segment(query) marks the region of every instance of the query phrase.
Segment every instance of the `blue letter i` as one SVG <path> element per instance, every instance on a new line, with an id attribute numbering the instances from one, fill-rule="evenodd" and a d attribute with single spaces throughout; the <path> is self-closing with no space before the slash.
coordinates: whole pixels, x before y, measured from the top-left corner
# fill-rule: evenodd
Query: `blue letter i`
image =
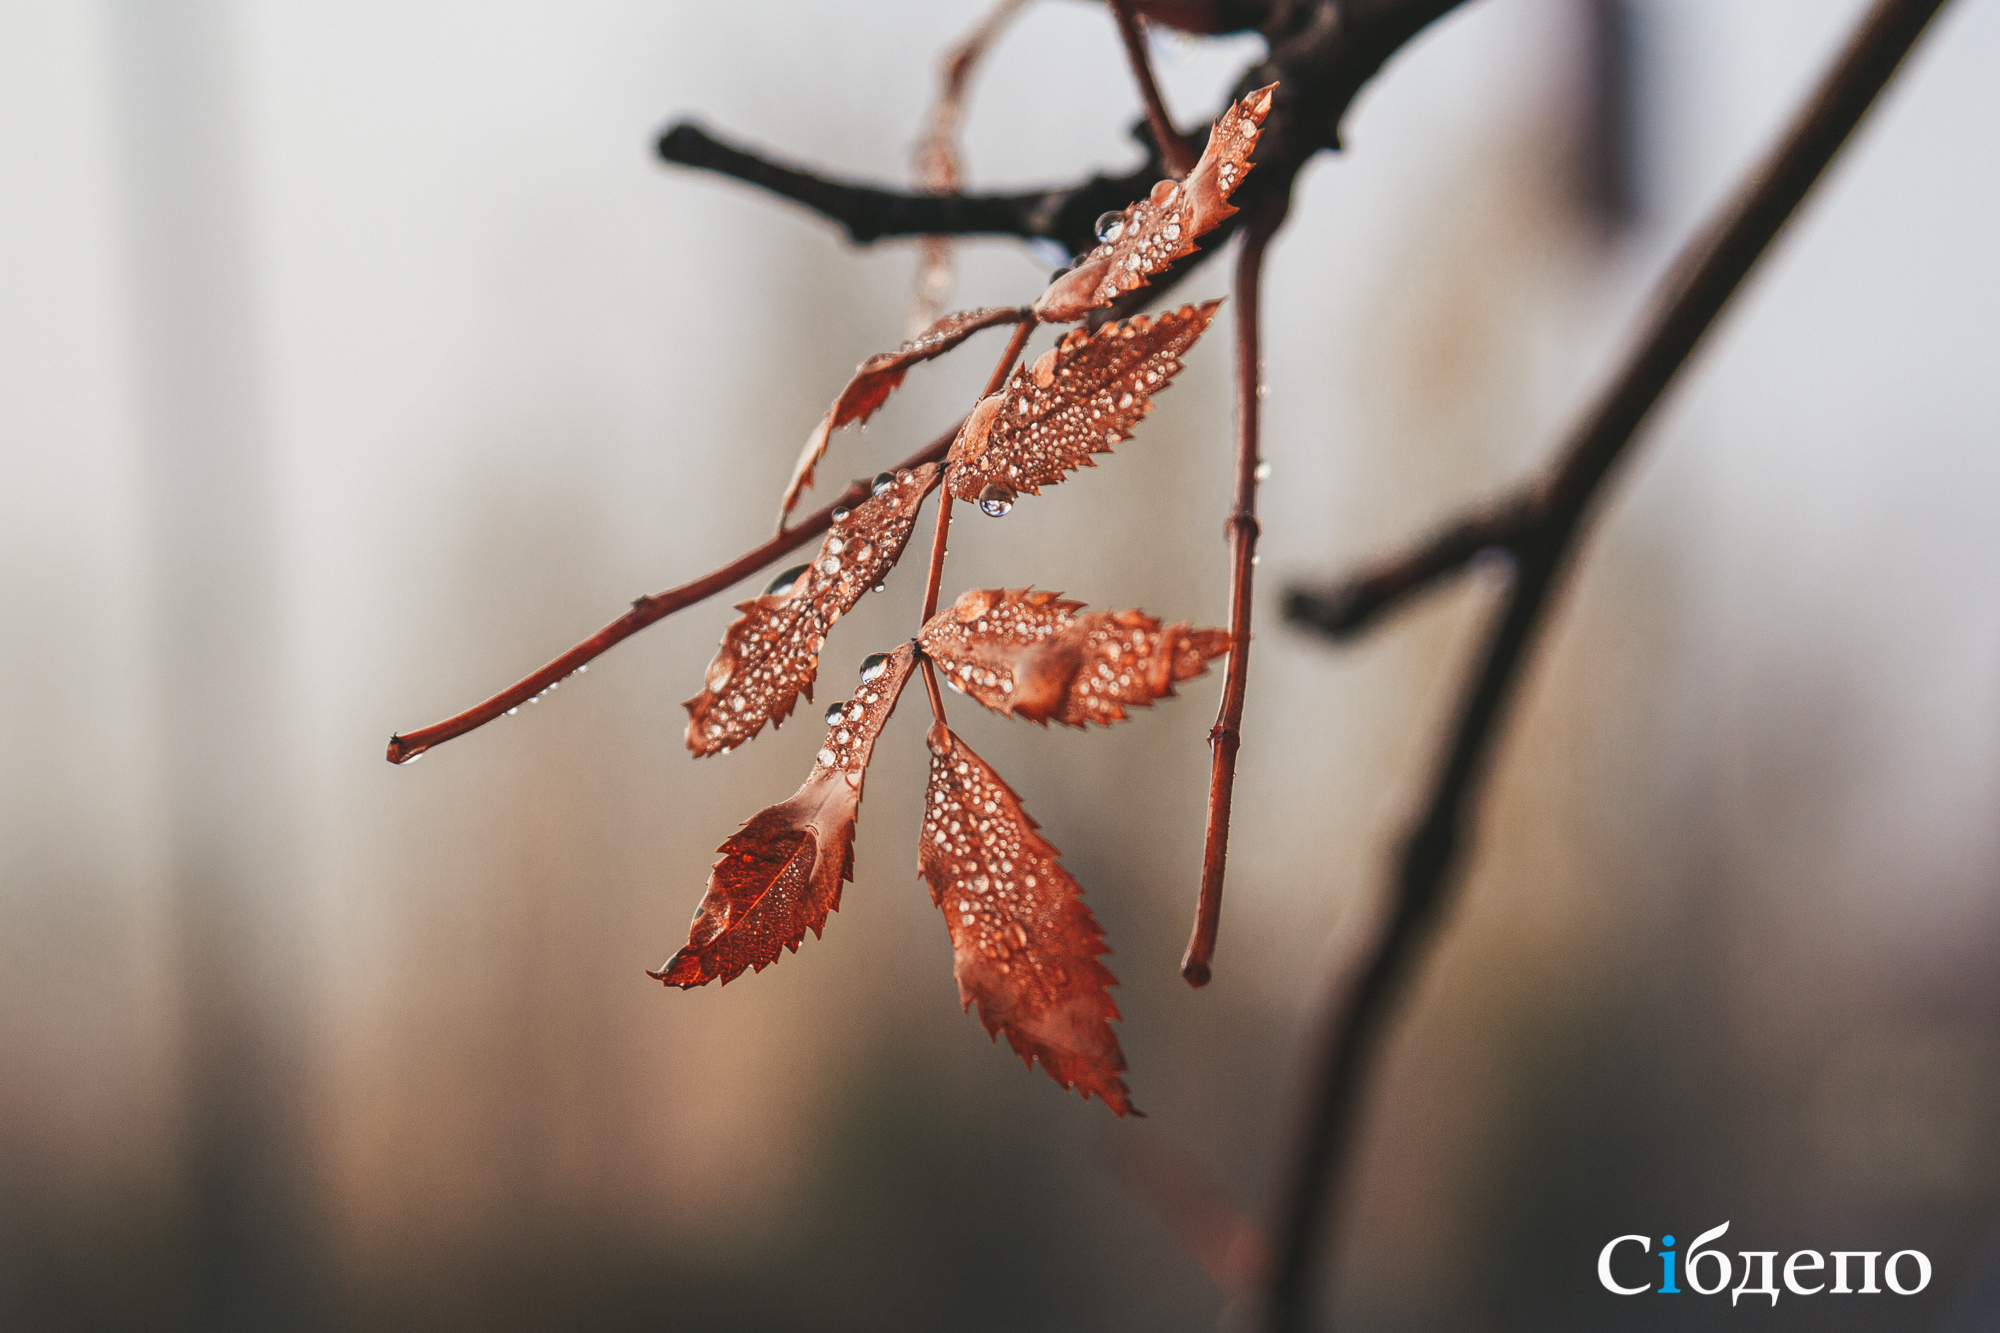
<path id="1" fill-rule="evenodd" d="M 1680 1290 L 1675 1284 L 1675 1251 L 1671 1249 L 1663 1249 L 1660 1254 L 1663 1268 L 1663 1281 L 1658 1294 L 1679 1294 Z M 1662 1246 L 1673 1246 L 1676 1239 L 1671 1235 L 1666 1235 L 1662 1237 Z"/>

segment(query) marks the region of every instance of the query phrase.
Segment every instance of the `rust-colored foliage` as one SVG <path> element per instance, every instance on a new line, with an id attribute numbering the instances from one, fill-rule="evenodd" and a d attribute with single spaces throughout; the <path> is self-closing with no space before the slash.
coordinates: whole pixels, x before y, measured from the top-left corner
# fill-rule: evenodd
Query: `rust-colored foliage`
<path id="1" fill-rule="evenodd" d="M 1076 883 L 1007 784 L 941 722 L 929 729 L 930 775 L 920 846 L 920 869 L 945 917 L 954 950 L 954 969 L 963 1005 L 979 1004 L 980 1020 L 990 1035 L 1003 1031 L 1025 1063 L 1039 1062 L 1057 1083 L 1087 1098 L 1096 1095 L 1121 1117 L 1132 1112 L 1128 1090 L 1120 1075 L 1127 1065 L 1109 1023 L 1120 1015 L 1107 990 L 1118 982 L 1099 959 L 1109 951 Z"/>
<path id="2" fill-rule="evenodd" d="M 877 354 L 862 362 L 803 446 L 781 500 L 778 521 L 781 528 L 804 490 L 812 483 L 816 464 L 825 453 L 832 430 L 866 421 L 902 382 L 910 367 L 950 351 L 975 333 L 998 325 L 1017 324 L 1033 317 L 1021 308 L 974 309 L 944 316 L 894 351 Z"/>
<path id="3" fill-rule="evenodd" d="M 1249 161 L 1274 95 L 1275 83 L 1246 95 L 1215 122 L 1202 156 L 1185 181 L 1161 180 L 1146 199 L 1131 204 L 1099 233 L 1104 242 L 1080 260 L 1072 270 L 1054 281 L 1034 305 L 1035 316 L 1046 322 L 1069 322 L 1110 303 L 1124 292 L 1147 285 L 1153 276 L 1196 250 L 1195 240 L 1238 211 L 1228 200 L 1253 167 Z"/>
<path id="4" fill-rule="evenodd" d="M 748 967 L 760 970 L 778 960 L 782 947 L 796 951 L 808 928 L 819 937 L 830 912 L 839 908 L 843 882 L 852 879 L 852 845 L 866 770 L 875 743 L 916 663 L 915 648 L 908 643 L 884 657 L 868 659 L 854 697 L 828 710 L 828 736 L 806 781 L 788 801 L 762 810 L 722 845 L 690 930 L 689 942 L 652 975 L 667 984 L 689 989 L 719 978 L 725 984 Z"/>
<path id="5" fill-rule="evenodd" d="M 1150 320 L 1145 314 L 1105 325 L 1094 334 L 1074 329 L 1029 368 L 1016 368 L 1005 389 L 980 401 L 968 419 L 947 460 L 947 483 L 953 496 L 1004 511 L 1019 492 L 1035 493 L 1079 467 L 1093 466 L 1090 457 L 1130 437 L 1131 428 L 1152 408 L 1152 400 L 1182 368 L 1180 359 L 1207 327 L 1220 301 L 1180 307 Z"/>
<path id="6" fill-rule="evenodd" d="M 933 484 L 938 465 L 926 464 L 879 482 L 876 494 L 834 522 L 812 561 L 780 575 L 767 593 L 737 606 L 744 614 L 731 624 L 706 672 L 704 689 L 684 705 L 691 714 L 685 742 L 698 757 L 727 751 L 755 736 L 767 721 L 780 725 L 802 692 L 810 700 L 820 650 L 832 625 L 891 570 L 907 541 L 921 503 Z"/>
<path id="7" fill-rule="evenodd" d="M 1089 721 L 1108 726 L 1127 717 L 1127 710 L 1173 694 L 1173 683 L 1204 674 L 1207 661 L 1229 651 L 1230 634 L 1224 629 L 1192 629 L 1185 623 L 1166 625 L 1138 610 L 1085 612 L 1081 603 L 1060 599 L 1057 593 L 1024 588 L 969 590 L 925 625 L 918 642 L 950 685 L 993 711 L 1045 724 L 1050 721 L 1080 727 Z"/>

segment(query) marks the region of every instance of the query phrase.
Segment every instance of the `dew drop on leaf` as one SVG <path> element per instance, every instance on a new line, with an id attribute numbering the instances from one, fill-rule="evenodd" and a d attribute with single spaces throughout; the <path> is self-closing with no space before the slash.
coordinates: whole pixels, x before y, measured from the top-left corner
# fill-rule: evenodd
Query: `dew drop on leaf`
<path id="1" fill-rule="evenodd" d="M 860 679 L 865 683 L 871 683 L 880 678 L 887 668 L 889 655 L 877 653 L 869 656 L 863 660 L 860 670 Z"/>
<path id="2" fill-rule="evenodd" d="M 1014 491 L 998 483 L 992 483 L 983 488 L 979 495 L 977 503 L 982 513 L 989 517 L 997 518 L 1006 516 L 1012 509 L 1016 497 Z"/>
<path id="3" fill-rule="evenodd" d="M 846 520 L 851 514 L 851 510 L 844 506 L 837 507 L 832 511 L 831 518 L 833 522 L 841 522 Z"/>
<path id="4" fill-rule="evenodd" d="M 829 706 L 825 714 L 825 719 L 828 726 L 840 725 L 845 719 L 845 703 L 838 702 Z"/>
<path id="5" fill-rule="evenodd" d="M 875 495 L 880 495 L 895 485 L 895 478 L 890 472 L 877 473 L 871 484 L 871 492 Z"/>
<path id="6" fill-rule="evenodd" d="M 1106 211 L 1098 217 L 1094 226 L 1095 233 L 1100 243 L 1109 244 L 1117 240 L 1123 230 L 1123 214 L 1121 210 Z"/>
<path id="7" fill-rule="evenodd" d="M 809 565 L 801 564 L 784 571 L 771 580 L 764 590 L 764 596 L 784 596 L 790 594 L 800 579 L 809 570 Z"/>

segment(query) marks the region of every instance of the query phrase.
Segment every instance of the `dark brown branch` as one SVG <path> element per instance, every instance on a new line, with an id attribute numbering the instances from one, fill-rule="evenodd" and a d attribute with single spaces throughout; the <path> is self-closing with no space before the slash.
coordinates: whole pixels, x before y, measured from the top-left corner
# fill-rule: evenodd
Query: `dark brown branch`
<path id="1" fill-rule="evenodd" d="M 1261 460 L 1259 450 L 1260 377 L 1259 288 L 1267 244 L 1285 219 L 1283 208 L 1266 208 L 1249 221 L 1238 257 L 1234 286 L 1236 443 L 1234 499 L 1227 527 L 1231 565 L 1229 621 L 1232 638 L 1218 718 L 1210 733 L 1212 759 L 1201 882 L 1195 922 L 1180 971 L 1185 980 L 1196 988 L 1208 985 L 1219 924 L 1236 760 L 1247 684 L 1255 550 L 1260 529 L 1254 512 Z"/>
<path id="2" fill-rule="evenodd" d="M 1152 67 L 1145 36 L 1133 11 L 1132 0 L 1108 0 L 1145 110 L 1153 141 L 1168 172 L 1177 180 L 1183 179 L 1193 170 L 1198 152 L 1174 126 L 1160 93 Z"/>
<path id="3" fill-rule="evenodd" d="M 1652 316 L 1634 353 L 1579 427 L 1545 483 L 1524 494 L 1535 507 L 1535 519 L 1509 541 L 1519 565 L 1459 709 L 1447 751 L 1425 805 L 1401 847 L 1385 926 L 1349 999 L 1331 1023 L 1278 1230 L 1278 1258 L 1267 1308 L 1269 1328 L 1287 1331 L 1305 1328 L 1328 1215 L 1360 1111 L 1364 1081 L 1395 1001 L 1445 900 L 1469 825 L 1469 813 L 1523 665 L 1600 487 L 1655 404 L 1884 87 L 1945 0 L 1878 0 L 1776 148 L 1721 213 L 1692 241 L 1660 286 Z M 1462 523 L 1436 542 L 1437 559 L 1407 560 L 1411 583 L 1466 545 Z"/>
<path id="4" fill-rule="evenodd" d="M 1240 79 L 1232 99 L 1276 81 L 1282 86 L 1255 155 L 1259 167 L 1233 198 L 1244 211 L 1290 196 L 1297 173 L 1317 152 L 1338 146 L 1339 123 L 1355 97 L 1387 60 L 1432 22 L 1465 0 L 1322 0 L 1312 3 L 1151 5 L 1139 0 L 1139 11 L 1193 27 L 1212 20 L 1219 30 L 1234 30 L 1255 19 L 1271 44 L 1270 56 Z M 1130 173 L 1024 192 L 989 194 L 928 194 L 837 180 L 812 170 L 785 164 L 717 138 L 689 121 L 672 126 L 658 139 L 658 154 L 667 161 L 730 176 L 802 204 L 841 225 L 855 243 L 866 244 L 891 237 L 988 235 L 1051 239 L 1077 255 L 1096 245 L 1095 220 L 1104 212 L 1122 209 L 1147 194 L 1167 169 L 1155 144 L 1147 161 Z M 1197 253 L 1120 308 L 1124 313 L 1165 295 L 1177 279 L 1228 238 L 1220 228 Z"/>
<path id="5" fill-rule="evenodd" d="M 1290 623 L 1311 628 L 1336 639 L 1353 638 L 1408 601 L 1459 570 L 1485 550 L 1502 550 L 1513 556 L 1521 542 L 1533 534 L 1544 515 L 1536 494 L 1531 491 L 1463 516 L 1409 550 L 1383 560 L 1327 588 L 1296 586 L 1286 591 L 1285 616 Z"/>
<path id="6" fill-rule="evenodd" d="M 1149 160 L 1131 173 L 1115 177 L 1098 175 L 1072 185 L 1007 194 L 917 193 L 836 180 L 805 169 L 782 164 L 715 138 L 699 126 L 685 122 L 669 128 L 657 142 L 661 159 L 738 179 L 804 205 L 843 226 L 851 240 L 862 245 L 888 238 L 933 235 L 989 235 L 1051 239 L 1075 255 L 1096 245 L 1094 221 L 1103 212 L 1123 208 L 1146 193 L 1163 172 L 1160 163 Z"/>
<path id="7" fill-rule="evenodd" d="M 631 610 L 561 656 L 504 691 L 451 718 L 412 733 L 392 735 L 387 752 L 389 763 L 411 762 L 431 748 L 483 726 L 543 692 L 627 638 L 671 614 L 711 596 L 825 532 L 831 526 L 834 509 L 858 505 L 870 495 L 870 482 L 858 479 L 830 503 L 727 564 L 689 583 L 634 601 Z M 959 429 L 956 424 L 924 448 L 896 465 L 896 471 L 943 459 Z"/>

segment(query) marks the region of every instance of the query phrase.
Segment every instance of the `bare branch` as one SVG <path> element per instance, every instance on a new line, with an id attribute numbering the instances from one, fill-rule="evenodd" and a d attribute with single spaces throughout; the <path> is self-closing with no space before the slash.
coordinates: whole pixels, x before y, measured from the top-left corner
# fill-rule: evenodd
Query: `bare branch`
<path id="1" fill-rule="evenodd" d="M 1227 529 L 1231 558 L 1230 631 L 1232 639 L 1217 722 L 1210 732 L 1212 760 L 1201 883 L 1195 922 L 1180 974 L 1195 988 L 1208 985 L 1219 923 L 1236 759 L 1240 744 L 1240 726 L 1247 686 L 1255 549 L 1260 529 L 1254 512 L 1260 465 L 1259 438 L 1260 376 L 1259 289 L 1266 246 L 1284 220 L 1284 208 L 1266 207 L 1250 220 L 1238 258 L 1234 287 L 1236 438 L 1235 494 Z"/>
<path id="2" fill-rule="evenodd" d="M 829 504 L 717 570 L 665 592 L 635 600 L 631 610 L 561 656 L 504 691 L 447 720 L 408 734 L 393 734 L 386 750 L 389 763 L 411 762 L 431 748 L 483 726 L 548 689 L 627 638 L 667 616 L 711 596 L 825 532 L 831 526 L 835 509 L 861 504 L 871 493 L 869 482 L 858 479 Z M 916 467 L 943 459 L 960 426 L 955 425 L 891 471 Z"/>
<path id="3" fill-rule="evenodd" d="M 1460 706 L 1444 758 L 1421 813 L 1403 841 L 1385 926 L 1351 995 L 1327 1026 L 1325 1047 L 1277 1235 L 1278 1257 L 1266 1312 L 1271 1330 L 1290 1331 L 1306 1327 L 1327 1219 L 1359 1115 L 1364 1081 L 1394 1004 L 1446 899 L 1480 782 L 1527 656 L 1601 486 L 1661 396 L 1889 80 L 1945 0 L 1878 0 L 1778 145 L 1718 216 L 1689 244 L 1656 293 L 1654 312 L 1630 359 L 1578 428 L 1547 480 L 1512 503 L 1532 506 L 1533 521 L 1507 532 L 1519 566 Z M 1476 519 L 1449 527 L 1427 550 L 1400 562 L 1405 593 L 1465 559 Z M 1378 569 L 1378 589 L 1397 585 Z M 1366 586 L 1368 575 L 1345 586 Z"/>
<path id="4" fill-rule="evenodd" d="M 784 165 L 711 136 L 699 126 L 683 122 L 664 132 L 657 145 L 662 159 L 736 178 L 800 203 L 842 225 L 852 241 L 863 245 L 887 238 L 933 235 L 989 235 L 1051 239 L 1075 254 L 1095 244 L 1094 220 L 1105 211 L 1122 208 L 1146 193 L 1163 172 L 1159 163 L 1150 160 L 1131 173 L 1115 177 L 1098 175 L 1078 183 L 1025 192 L 1000 194 L 927 194 L 840 181 L 800 168 Z"/>

